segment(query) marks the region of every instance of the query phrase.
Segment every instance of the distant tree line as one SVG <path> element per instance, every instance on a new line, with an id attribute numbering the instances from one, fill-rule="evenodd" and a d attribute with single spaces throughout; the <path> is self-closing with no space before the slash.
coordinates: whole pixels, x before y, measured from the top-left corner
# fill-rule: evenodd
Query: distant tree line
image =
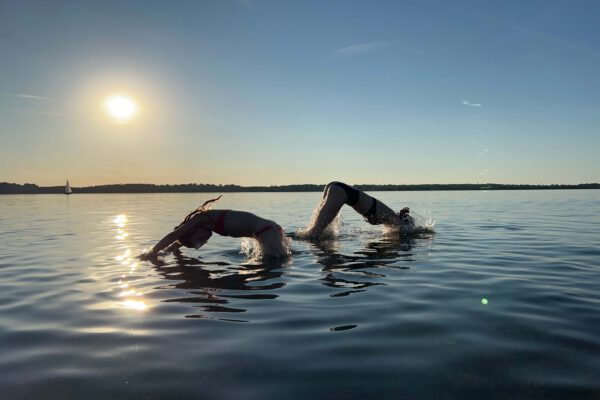
<path id="1" fill-rule="evenodd" d="M 83 187 L 72 187 L 73 193 L 198 193 L 265 192 L 321 192 L 325 185 L 309 184 L 270 186 L 247 186 L 231 185 L 197 184 L 158 185 L 150 184 L 125 184 L 103 185 Z M 359 189 L 366 191 L 445 191 L 468 190 L 540 190 L 563 189 L 600 189 L 600 183 L 588 183 L 572 185 L 559 184 L 547 185 L 515 184 L 499 184 L 487 183 L 485 184 L 422 184 L 400 185 L 387 184 L 383 185 L 370 184 L 354 185 Z M 43 187 L 33 184 L 20 184 L 0 182 L 0 194 L 57 194 L 64 193 L 64 186 L 55 186 Z"/>

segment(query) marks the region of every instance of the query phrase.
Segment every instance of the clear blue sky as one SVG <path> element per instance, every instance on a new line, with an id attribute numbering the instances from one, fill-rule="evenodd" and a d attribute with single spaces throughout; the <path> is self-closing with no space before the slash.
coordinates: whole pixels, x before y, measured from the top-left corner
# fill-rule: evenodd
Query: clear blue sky
<path id="1" fill-rule="evenodd" d="M 260 0 L 172 1 L 0 1 L 0 181 L 61 185 L 68 177 L 74 186 L 125 182 L 272 184 L 313 183 L 341 180 L 351 183 L 573 183 L 600 182 L 600 1 L 266 1 Z M 127 124 L 114 123 L 101 108 L 105 96 L 122 92 L 136 100 L 141 112 Z"/>

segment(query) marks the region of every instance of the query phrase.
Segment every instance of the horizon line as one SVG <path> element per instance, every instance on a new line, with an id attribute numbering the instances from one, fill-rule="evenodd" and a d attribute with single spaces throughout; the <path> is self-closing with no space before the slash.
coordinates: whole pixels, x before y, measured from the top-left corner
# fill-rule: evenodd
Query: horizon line
<path id="1" fill-rule="evenodd" d="M 200 183 L 196 182 L 180 183 L 155 183 L 133 182 L 131 183 L 108 183 L 77 186 L 69 185 L 73 188 L 81 188 L 79 189 L 113 186 L 154 186 L 158 187 L 163 186 L 169 187 L 184 186 L 203 186 L 226 187 L 251 188 L 270 188 L 285 187 L 308 186 L 324 186 L 328 183 L 303 183 L 256 185 L 245 185 L 233 183 Z M 471 183 L 464 182 L 460 183 L 356 183 L 351 186 L 400 186 L 404 187 L 413 186 L 455 186 L 459 185 L 466 186 L 484 185 L 501 186 L 570 186 L 593 185 L 600 185 L 600 182 L 559 183 L 506 183 L 484 182 L 479 182 Z M 1 181 L 0 185 L 35 186 L 39 188 L 49 188 L 64 187 L 64 184 L 56 185 L 41 185 L 34 183 L 20 183 Z"/>

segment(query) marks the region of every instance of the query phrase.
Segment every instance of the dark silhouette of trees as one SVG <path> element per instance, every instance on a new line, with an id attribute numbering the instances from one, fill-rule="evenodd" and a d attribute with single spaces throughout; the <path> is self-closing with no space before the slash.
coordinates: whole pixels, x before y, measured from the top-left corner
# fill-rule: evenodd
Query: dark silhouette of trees
<path id="1" fill-rule="evenodd" d="M 198 193 L 265 192 L 321 192 L 324 188 L 325 184 L 303 184 L 271 186 L 244 186 L 229 184 L 223 185 L 190 183 L 188 184 L 162 185 L 146 184 L 119 184 L 82 187 L 72 187 L 74 193 Z M 420 184 L 402 185 L 386 184 L 382 185 L 370 184 L 364 184 L 354 185 L 359 189 L 365 191 L 444 191 L 467 190 L 540 190 L 563 189 L 600 189 L 600 183 L 587 183 L 570 185 L 564 184 L 541 185 L 519 184 L 502 184 L 487 183 L 483 184 Z M 64 193 L 64 186 L 42 187 L 31 183 L 20 184 L 0 182 L 0 194 L 41 194 Z"/>

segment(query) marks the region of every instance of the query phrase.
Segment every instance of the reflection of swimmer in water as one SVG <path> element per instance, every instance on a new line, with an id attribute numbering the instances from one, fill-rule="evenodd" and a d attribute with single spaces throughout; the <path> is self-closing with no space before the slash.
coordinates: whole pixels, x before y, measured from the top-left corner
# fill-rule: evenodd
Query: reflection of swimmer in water
<path id="1" fill-rule="evenodd" d="M 351 206 L 356 211 L 365 218 L 367 222 L 373 225 L 384 225 L 392 228 L 397 229 L 401 232 L 408 232 L 415 228 L 415 223 L 413 218 L 409 214 L 409 209 L 406 207 L 398 212 L 394 211 L 385 204 L 361 191 L 341 182 L 332 182 L 326 185 L 323 193 L 323 197 L 316 216 L 309 227 L 304 231 L 300 233 L 300 237 L 315 238 L 320 236 L 327 227 L 335 218 L 344 204 Z"/>
<path id="2" fill-rule="evenodd" d="M 173 251 L 182 247 L 199 248 L 207 242 L 214 232 L 222 236 L 237 237 L 248 237 L 256 239 L 261 245 L 263 255 L 282 256 L 287 254 L 283 229 L 273 221 L 261 218 L 249 212 L 230 210 L 210 210 L 209 206 L 221 197 L 209 200 L 185 217 L 183 221 L 153 247 L 144 257 L 150 257 L 154 256 L 163 249 L 167 248 L 167 251 Z"/>

